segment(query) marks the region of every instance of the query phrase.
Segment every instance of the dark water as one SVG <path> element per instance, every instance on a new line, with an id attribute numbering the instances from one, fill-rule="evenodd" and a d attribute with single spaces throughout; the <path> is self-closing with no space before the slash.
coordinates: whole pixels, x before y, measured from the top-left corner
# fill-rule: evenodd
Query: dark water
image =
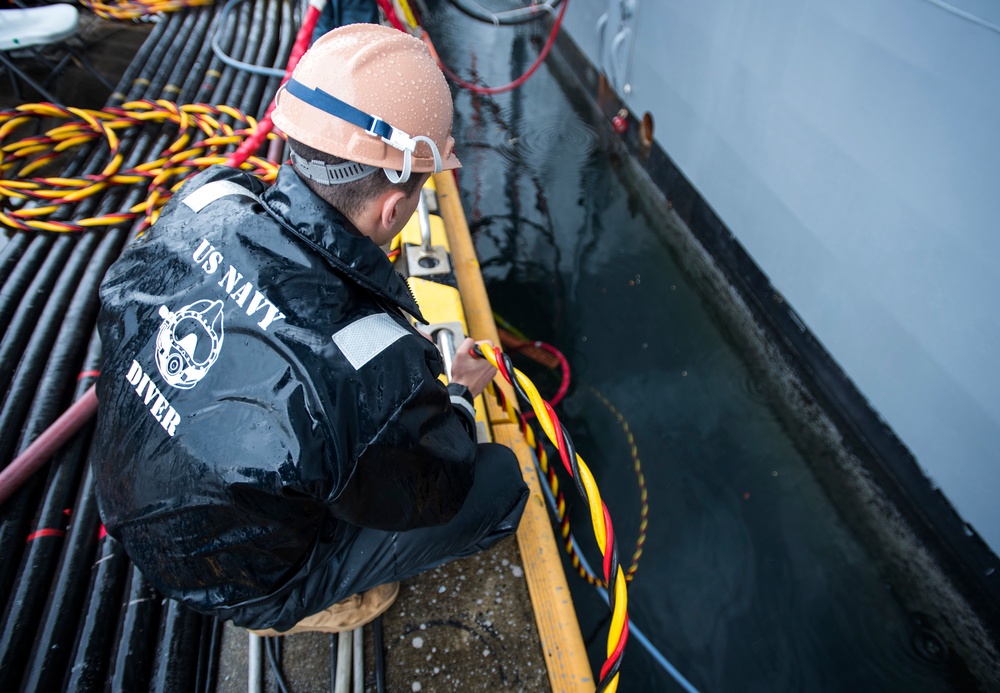
<path id="1" fill-rule="evenodd" d="M 648 539 L 628 598 L 632 620 L 674 665 L 702 691 L 937 691 L 962 690 L 964 680 L 937 636 L 923 627 L 919 615 L 904 613 L 891 585 L 879 576 L 872 558 L 853 537 L 778 420 L 762 386 L 709 310 L 697 283 L 689 280 L 668 243 L 667 219 L 654 217 L 651 190 L 624 188 L 614 152 L 613 134 L 566 81 L 559 84 L 546 66 L 516 93 L 482 98 L 458 91 L 455 133 L 461 160 L 460 186 L 494 309 L 523 332 L 561 348 L 573 366 L 573 388 L 559 411 L 593 473 L 615 520 L 623 565 L 628 565 L 639 526 L 639 493 L 626 438 L 617 419 L 592 391 L 601 392 L 621 413 L 635 435 L 650 502 Z M 530 28 L 496 28 L 474 22 L 441 2 L 427 22 L 443 58 L 467 77 L 475 72 L 485 84 L 500 85 L 519 75 L 534 59 L 541 44 L 528 39 Z M 594 670 L 603 662 L 608 611 L 591 587 L 567 570 Z M 680 689 L 633 640 L 625 652 L 620 691 L 668 691 Z M 572 507 L 573 527 L 593 565 L 600 565 L 584 504 L 578 501 Z M 549 374 L 518 361 L 544 392 L 553 393 L 558 382 Z"/>

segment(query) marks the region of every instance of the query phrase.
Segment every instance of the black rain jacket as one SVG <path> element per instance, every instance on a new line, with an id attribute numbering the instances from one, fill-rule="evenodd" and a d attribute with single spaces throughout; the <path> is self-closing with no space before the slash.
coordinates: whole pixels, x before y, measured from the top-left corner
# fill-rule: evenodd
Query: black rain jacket
<path id="1" fill-rule="evenodd" d="M 126 249 L 101 284 L 100 334 L 104 357 L 97 390 L 100 403 L 93 457 L 100 511 L 108 532 L 123 543 L 132 560 L 162 594 L 251 628 L 284 628 L 325 607 L 324 565 L 340 559 L 355 527 L 404 530 L 447 523 L 459 510 L 472 485 L 476 449 L 473 417 L 438 379 L 443 365 L 436 347 L 413 328 L 402 312 L 423 320 L 409 289 L 380 249 L 314 193 L 286 165 L 271 188 L 247 174 L 218 166 L 200 174 L 175 195 L 154 227 Z"/>

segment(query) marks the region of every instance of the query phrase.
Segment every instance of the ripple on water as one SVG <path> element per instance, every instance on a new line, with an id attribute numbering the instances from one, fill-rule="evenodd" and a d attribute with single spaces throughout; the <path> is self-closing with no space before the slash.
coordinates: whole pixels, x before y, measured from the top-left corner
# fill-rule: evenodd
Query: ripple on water
<path id="1" fill-rule="evenodd" d="M 764 381 L 743 359 L 736 356 L 728 346 L 720 343 L 713 350 L 701 350 L 696 352 L 694 364 L 687 370 L 694 374 L 698 374 L 706 385 L 722 384 L 725 392 L 732 394 L 739 400 L 765 406 L 770 401 Z"/>
<path id="2" fill-rule="evenodd" d="M 516 129 L 516 134 L 508 136 L 506 141 L 497 145 L 496 149 L 499 154 L 510 162 L 523 166 L 529 163 L 531 167 L 538 170 L 554 162 L 564 167 L 584 162 L 599 145 L 599 135 L 594 129 L 579 120 L 571 119 L 554 119 L 550 117 L 541 117 L 532 119 L 523 119 Z"/>

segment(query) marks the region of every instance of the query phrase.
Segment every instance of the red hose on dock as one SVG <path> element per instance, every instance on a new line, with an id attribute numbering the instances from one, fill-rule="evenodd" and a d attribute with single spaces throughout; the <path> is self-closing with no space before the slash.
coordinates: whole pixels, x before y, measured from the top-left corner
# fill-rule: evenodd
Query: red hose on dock
<path id="1" fill-rule="evenodd" d="M 90 419 L 96 414 L 98 401 L 95 386 L 92 386 L 69 408 L 0 473 L 0 505 L 6 502 L 11 495 Z"/>

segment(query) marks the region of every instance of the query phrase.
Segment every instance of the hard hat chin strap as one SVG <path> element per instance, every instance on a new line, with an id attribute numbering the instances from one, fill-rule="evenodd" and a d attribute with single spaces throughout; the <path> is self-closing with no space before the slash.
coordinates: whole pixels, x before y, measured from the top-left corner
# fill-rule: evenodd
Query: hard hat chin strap
<path id="1" fill-rule="evenodd" d="M 406 182 L 410 178 L 412 163 L 412 156 L 417 144 L 422 141 L 429 145 L 434 159 L 434 173 L 440 173 L 442 169 L 441 155 L 436 144 L 428 137 L 421 135 L 412 137 L 401 130 L 390 125 L 380 118 L 367 113 L 317 88 L 310 88 L 292 78 L 282 88 L 306 103 L 327 113 L 362 128 L 368 134 L 380 138 L 389 145 L 403 152 L 404 158 L 403 169 L 400 173 L 389 168 L 384 170 L 389 180 L 395 184 Z"/>

